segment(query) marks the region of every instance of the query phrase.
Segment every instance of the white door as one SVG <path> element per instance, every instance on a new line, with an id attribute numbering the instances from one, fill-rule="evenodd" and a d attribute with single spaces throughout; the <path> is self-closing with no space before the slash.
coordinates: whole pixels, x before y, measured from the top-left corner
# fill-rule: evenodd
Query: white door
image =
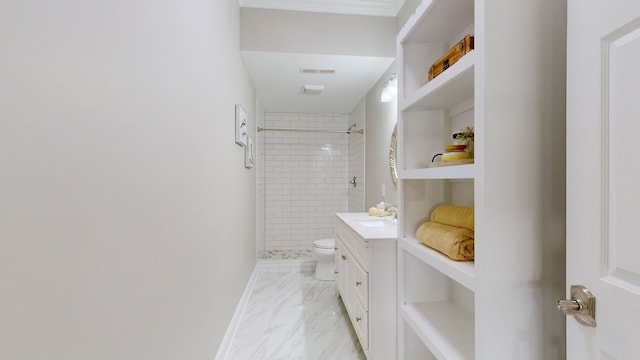
<path id="1" fill-rule="evenodd" d="M 640 0 L 568 0 L 567 74 L 567 287 L 573 284 L 585 285 L 596 297 L 595 327 L 582 326 L 571 316 L 567 316 L 567 356 L 568 360 L 601 359 L 631 360 L 640 358 Z"/>

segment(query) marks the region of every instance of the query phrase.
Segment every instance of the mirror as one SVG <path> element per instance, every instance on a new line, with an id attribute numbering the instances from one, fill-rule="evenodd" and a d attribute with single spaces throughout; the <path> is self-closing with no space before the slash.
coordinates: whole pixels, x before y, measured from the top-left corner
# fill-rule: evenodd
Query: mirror
<path id="1" fill-rule="evenodd" d="M 389 155 L 389 163 L 391 176 L 393 184 L 397 187 L 397 170 L 396 165 L 397 143 L 397 124 L 396 124 L 392 133 L 391 137 Z"/>

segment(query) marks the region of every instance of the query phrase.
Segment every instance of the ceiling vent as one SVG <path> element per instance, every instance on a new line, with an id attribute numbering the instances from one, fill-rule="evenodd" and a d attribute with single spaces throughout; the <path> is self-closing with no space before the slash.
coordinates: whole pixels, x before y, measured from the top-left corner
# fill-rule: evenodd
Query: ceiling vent
<path id="1" fill-rule="evenodd" d="M 328 75 L 335 74 L 336 71 L 333 69 L 319 69 L 305 68 L 301 68 L 300 71 L 301 73 L 306 74 L 321 74 Z"/>
<path id="2" fill-rule="evenodd" d="M 302 92 L 303 94 L 312 95 L 320 95 L 324 89 L 326 87 L 322 85 L 304 85 L 302 88 Z"/>

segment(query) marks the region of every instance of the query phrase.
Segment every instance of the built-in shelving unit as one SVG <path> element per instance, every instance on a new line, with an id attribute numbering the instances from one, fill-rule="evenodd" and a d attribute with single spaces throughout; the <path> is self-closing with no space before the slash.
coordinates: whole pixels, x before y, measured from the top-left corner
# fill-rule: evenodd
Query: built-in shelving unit
<path id="1" fill-rule="evenodd" d="M 475 263 L 454 261 L 420 243 L 415 237 L 415 228 L 420 219 L 426 218 L 436 205 L 442 203 L 454 203 L 460 205 L 473 205 L 476 164 L 438 167 L 427 167 L 434 155 L 442 152 L 443 147 L 451 142 L 452 134 L 465 127 L 474 125 L 474 90 L 476 55 L 475 50 L 467 54 L 441 74 L 430 81 L 426 77 L 427 70 L 434 61 L 467 34 L 473 35 L 474 2 L 470 0 L 435 0 L 423 2 L 399 34 L 398 41 L 399 56 L 402 66 L 400 70 L 399 127 L 401 145 L 399 177 L 404 231 L 398 242 L 399 256 L 399 323 L 400 339 L 399 359 L 410 359 L 432 357 L 439 359 L 474 359 L 474 315 Z M 420 339 L 418 344 L 407 344 L 408 339 Z M 405 337 L 404 332 L 412 332 L 411 336 Z"/>
<path id="2" fill-rule="evenodd" d="M 544 36 L 537 30 L 563 27 L 564 16 L 551 16 L 547 8 L 561 13 L 564 5 L 556 0 L 524 0 L 511 4 L 485 6 L 485 0 L 422 0 L 397 36 L 398 90 L 398 187 L 399 193 L 398 252 L 398 359 L 475 359 L 562 358 L 562 350 L 551 349 L 558 343 L 558 335 L 547 335 L 546 319 L 552 319 L 553 303 L 543 303 L 543 251 L 553 255 L 553 245 L 542 235 L 549 231 L 557 239 L 562 236 L 562 229 L 555 227 L 554 214 L 560 214 L 562 203 L 555 194 L 564 194 L 562 186 L 548 178 L 540 164 L 551 159 L 546 143 L 562 150 L 563 144 L 553 137 L 555 131 L 563 131 L 564 108 L 541 102 L 542 97 L 564 96 L 562 77 L 550 78 L 544 70 L 555 62 L 541 55 L 552 46 L 562 49 L 562 42 L 551 36 Z M 466 262 L 454 261 L 416 240 L 416 230 L 438 205 L 446 204 L 475 207 L 475 261 Z M 444 146 L 452 143 L 452 134 L 472 125 L 475 130 L 475 158 L 473 164 L 431 167 L 435 155 L 443 152 Z M 427 75 L 429 66 L 467 35 L 474 35 L 474 49 L 429 82 Z"/>

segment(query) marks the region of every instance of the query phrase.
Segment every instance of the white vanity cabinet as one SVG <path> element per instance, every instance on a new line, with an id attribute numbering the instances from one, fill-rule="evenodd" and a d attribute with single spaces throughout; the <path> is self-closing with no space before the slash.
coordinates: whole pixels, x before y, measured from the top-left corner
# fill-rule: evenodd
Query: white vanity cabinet
<path id="1" fill-rule="evenodd" d="M 336 271 L 336 285 L 367 359 L 395 359 L 397 354 L 396 325 L 397 321 L 396 292 L 397 257 L 396 248 L 397 225 L 392 219 L 372 217 L 365 213 L 337 213 L 335 230 L 336 236 L 335 265 Z"/>

